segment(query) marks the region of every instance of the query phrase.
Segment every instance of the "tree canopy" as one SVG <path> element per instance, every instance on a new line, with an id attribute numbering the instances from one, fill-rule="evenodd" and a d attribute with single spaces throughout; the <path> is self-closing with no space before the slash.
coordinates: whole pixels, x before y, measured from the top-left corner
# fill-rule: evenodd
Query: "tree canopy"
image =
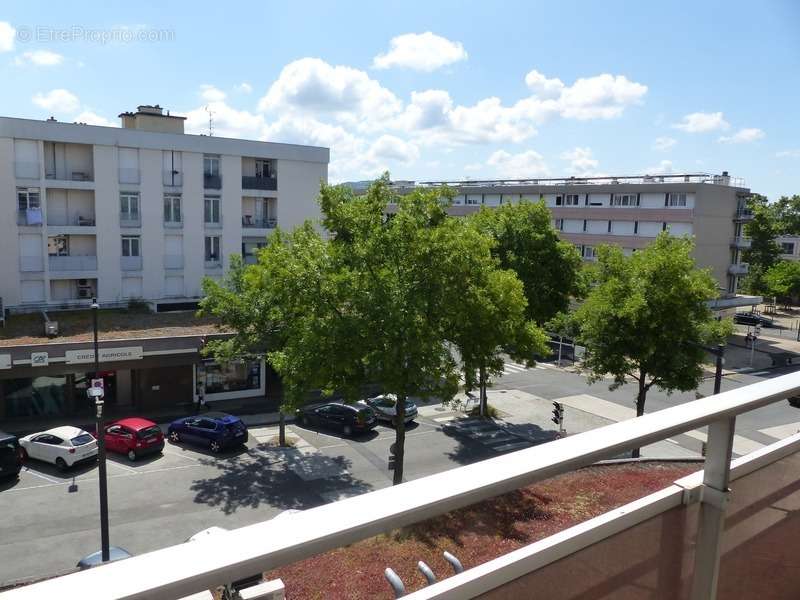
<path id="1" fill-rule="evenodd" d="M 800 297 L 800 262 L 787 260 L 784 260 L 777 263 L 768 269 L 764 276 L 764 282 L 769 294 L 776 297 L 785 304 L 796 303 Z"/>
<path id="2" fill-rule="evenodd" d="M 768 292 L 764 278 L 765 274 L 779 259 L 781 248 L 774 239 L 782 233 L 782 226 L 780 222 L 776 205 L 770 205 L 765 196 L 754 193 L 748 201 L 748 207 L 753 211 L 753 219 L 745 224 L 745 233 L 750 239 L 750 247 L 743 251 L 743 258 L 749 265 L 748 275 L 745 281 L 745 287 L 750 293 L 759 294 L 764 294 Z"/>

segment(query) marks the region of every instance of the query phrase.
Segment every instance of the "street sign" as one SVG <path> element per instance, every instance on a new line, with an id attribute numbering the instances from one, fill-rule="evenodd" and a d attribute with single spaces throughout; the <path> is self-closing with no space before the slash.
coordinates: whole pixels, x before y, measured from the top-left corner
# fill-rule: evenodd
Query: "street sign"
<path id="1" fill-rule="evenodd" d="M 99 388 L 104 391 L 104 381 L 101 377 L 97 379 L 92 379 L 91 382 L 91 387 L 98 388 Z"/>

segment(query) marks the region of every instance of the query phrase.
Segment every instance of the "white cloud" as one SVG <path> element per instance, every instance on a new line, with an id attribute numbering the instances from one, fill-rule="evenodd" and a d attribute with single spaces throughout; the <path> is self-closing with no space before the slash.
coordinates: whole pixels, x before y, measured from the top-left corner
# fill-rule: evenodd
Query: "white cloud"
<path id="1" fill-rule="evenodd" d="M 749 143 L 765 137 L 764 131 L 758 128 L 743 128 L 731 136 L 721 136 L 717 141 L 724 143 Z"/>
<path id="2" fill-rule="evenodd" d="M 661 174 L 663 175 L 675 173 L 675 168 L 672 161 L 668 160 L 661 160 L 657 165 L 648 167 L 644 169 L 644 174 L 654 175 Z"/>
<path id="3" fill-rule="evenodd" d="M 491 155 L 487 161 L 487 165 L 494 168 L 495 172 L 504 177 L 521 179 L 541 177 L 550 175 L 550 170 L 544 160 L 543 156 L 534 150 L 530 150 L 516 154 L 512 154 L 504 150 L 498 150 Z"/>
<path id="4" fill-rule="evenodd" d="M 605 74 L 579 79 L 571 86 L 565 87 L 557 99 L 560 107 L 560 114 L 565 118 L 572 118 L 583 120 L 599 118 L 608 119 L 620 116 L 626 107 L 641 102 L 648 89 L 645 85 L 628 80 L 625 76 Z"/>
<path id="5" fill-rule="evenodd" d="M 379 82 L 371 78 L 363 71 L 347 66 L 333 66 L 318 58 L 304 58 L 295 61 L 284 67 L 279 77 L 270 87 L 266 95 L 262 97 L 258 105 L 259 110 L 268 114 L 280 114 L 290 110 L 310 114 L 328 114 L 352 127 L 368 129 L 383 125 L 385 120 L 397 114 L 402 109 L 402 103 L 391 91 L 381 86 Z"/>
<path id="6" fill-rule="evenodd" d="M 800 149 L 791 149 L 789 150 L 779 151 L 774 155 L 778 158 L 800 158 Z"/>
<path id="7" fill-rule="evenodd" d="M 657 137 L 653 144 L 653 149 L 659 151 L 668 151 L 677 144 L 677 140 L 673 138 L 669 137 Z"/>
<path id="8" fill-rule="evenodd" d="M 9 52 L 13 50 L 16 33 L 15 28 L 11 26 L 11 24 L 5 21 L 0 21 L 0 52 Z"/>
<path id="9" fill-rule="evenodd" d="M 689 133 L 700 133 L 719 130 L 727 130 L 731 125 L 725 120 L 722 112 L 707 113 L 699 112 L 684 115 L 681 122 L 672 125 L 673 128 L 682 130 Z"/>
<path id="10" fill-rule="evenodd" d="M 33 96 L 32 101 L 38 106 L 46 110 L 58 113 L 71 113 L 79 110 L 80 106 L 79 98 L 65 89 L 55 89 L 45 93 L 39 92 Z"/>
<path id="11" fill-rule="evenodd" d="M 420 34 L 410 33 L 394 37 L 390 42 L 390 49 L 387 53 L 377 55 L 373 60 L 373 67 L 379 69 L 398 67 L 430 72 L 447 65 L 466 60 L 468 56 L 462 44 L 434 34 L 430 31 Z"/>
<path id="12" fill-rule="evenodd" d="M 390 160 L 399 162 L 405 165 L 409 165 L 416 161 L 419 157 L 419 149 L 413 144 L 391 135 L 382 135 L 372 144 L 369 151 L 370 157 L 377 161 L 385 161 Z"/>
<path id="13" fill-rule="evenodd" d="M 212 85 L 208 84 L 204 84 L 200 86 L 200 95 L 205 101 L 210 102 L 220 102 L 225 100 L 226 96 L 225 92 Z"/>
<path id="14" fill-rule="evenodd" d="M 571 150 L 563 152 L 559 157 L 563 160 L 569 161 L 570 165 L 568 168 L 568 173 L 586 177 L 596 174 L 596 170 L 599 165 L 599 161 L 593 158 L 591 148 L 587 147 L 577 147 Z"/>
<path id="15" fill-rule="evenodd" d="M 248 94 L 252 93 L 253 89 L 252 85 L 246 82 L 243 82 L 235 86 L 234 90 L 244 94 Z"/>
<path id="16" fill-rule="evenodd" d="M 557 78 L 548 78 L 542 74 L 535 70 L 531 70 L 525 77 L 525 83 L 534 95 L 542 99 L 554 99 L 559 97 L 562 93 L 565 87 L 562 81 Z"/>
<path id="17" fill-rule="evenodd" d="M 227 137 L 263 140 L 265 136 L 266 123 L 263 116 L 245 111 L 232 108 L 223 101 L 210 101 L 207 105 L 190 110 L 185 114 L 187 118 L 185 125 L 186 133 L 203 134 L 209 134 L 209 110 L 213 124 L 213 135 L 219 137 Z"/>
<path id="18" fill-rule="evenodd" d="M 47 50 L 38 50 L 25 52 L 14 59 L 14 64 L 17 66 L 25 66 L 29 65 L 40 66 L 55 66 L 59 65 L 63 62 L 64 58 L 61 54 Z"/>
<path id="19" fill-rule="evenodd" d="M 89 125 L 112 127 L 116 127 L 116 124 L 108 119 L 92 111 L 85 110 L 73 118 L 73 121 L 80 123 L 85 123 Z"/>

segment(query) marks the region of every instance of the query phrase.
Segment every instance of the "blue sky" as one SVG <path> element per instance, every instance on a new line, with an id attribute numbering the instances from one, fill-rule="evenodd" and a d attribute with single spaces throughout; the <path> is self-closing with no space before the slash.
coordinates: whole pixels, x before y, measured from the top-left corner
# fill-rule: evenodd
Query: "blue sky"
<path id="1" fill-rule="evenodd" d="M 213 112 L 214 134 L 330 146 L 332 181 L 370 178 L 387 168 L 395 179 L 443 179 L 728 171 L 770 198 L 800 192 L 800 114 L 800 3 L 791 0 L 758 2 L 482 2 L 227 2 L 195 6 L 161 2 L 62 3 L 6 0 L 0 8 L 0 80 L 4 81 L 0 115 L 117 125 L 119 112 L 155 102 L 186 117 L 189 132 L 208 133 L 207 107 Z"/>

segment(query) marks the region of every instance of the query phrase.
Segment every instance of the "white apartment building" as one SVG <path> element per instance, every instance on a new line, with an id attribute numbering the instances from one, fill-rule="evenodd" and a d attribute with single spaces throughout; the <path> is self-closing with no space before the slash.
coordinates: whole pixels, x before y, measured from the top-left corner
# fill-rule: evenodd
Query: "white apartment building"
<path id="1" fill-rule="evenodd" d="M 482 206 L 495 206 L 527 200 L 543 200 L 553 213 L 553 224 L 563 238 L 575 244 L 585 260 L 594 260 L 597 246 L 603 244 L 619 245 L 628 254 L 646 246 L 662 231 L 693 236 L 695 244 L 695 257 L 700 267 L 710 268 L 724 293 L 733 294 L 738 288 L 739 281 L 747 272 L 747 265 L 741 262 L 741 252 L 750 243 L 743 235 L 743 224 L 752 217 L 745 204 L 750 192 L 741 180 L 730 177 L 726 171 L 721 175 L 699 174 L 679 174 L 659 176 L 644 176 L 468 181 L 394 182 L 393 187 L 402 193 L 418 187 L 429 188 L 449 186 L 456 194 L 450 213 L 459 216 L 477 211 Z M 358 192 L 366 188 L 362 181 L 350 185 Z"/>
<path id="2" fill-rule="evenodd" d="M 0 297 L 6 308 L 17 311 L 85 305 L 95 295 L 104 306 L 140 298 L 155 305 L 196 301 L 200 297 L 202 277 L 220 278 L 229 266 L 230 256 L 239 253 L 252 263 L 254 251 L 278 225 L 288 229 L 320 215 L 316 200 L 321 181 L 327 181 L 329 150 L 325 148 L 184 134 L 184 118 L 170 115 L 157 106 L 139 106 L 136 113 L 123 113 L 121 128 L 0 117 Z"/>

